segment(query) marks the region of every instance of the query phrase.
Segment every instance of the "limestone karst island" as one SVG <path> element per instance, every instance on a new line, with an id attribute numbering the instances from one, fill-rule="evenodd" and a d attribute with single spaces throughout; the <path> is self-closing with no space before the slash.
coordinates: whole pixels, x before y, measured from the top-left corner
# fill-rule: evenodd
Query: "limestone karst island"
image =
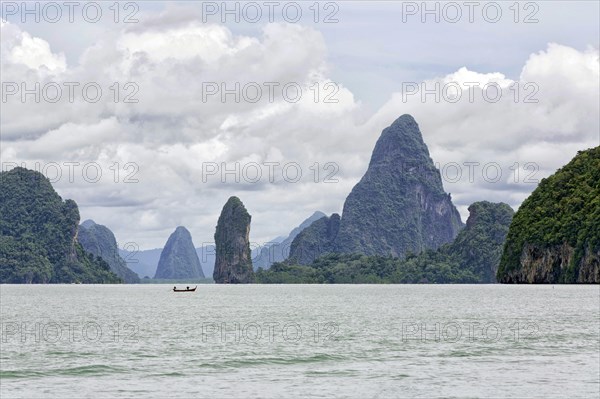
<path id="1" fill-rule="evenodd" d="M 340 214 L 325 215 L 318 211 L 291 232 L 289 238 L 254 251 L 250 249 L 251 216 L 240 198 L 233 196 L 225 203 L 216 223 L 213 248 L 195 248 L 189 230 L 182 226 L 176 227 L 162 250 L 141 259 L 149 264 L 126 263 L 127 253 L 117 247 L 115 237 L 109 228 L 89 220 L 79 225 L 79 212 L 75 199 L 62 200 L 44 175 L 20 167 L 2 173 L 0 183 L 2 222 L 0 273 L 2 283 L 138 283 L 143 280 L 158 282 L 206 280 L 205 270 L 212 270 L 212 280 L 218 284 L 271 283 L 345 283 L 540 283 L 551 284 L 574 283 L 600 283 L 600 146 L 580 151 L 569 163 L 541 182 L 516 212 L 507 204 L 478 201 L 468 206 L 469 216 L 464 223 L 449 194 L 445 192 L 439 170 L 435 166 L 417 123 L 411 115 L 402 115 L 381 132 L 364 175 L 347 196 Z"/>
<path id="2" fill-rule="evenodd" d="M 0 399 L 592 399 L 600 395 L 600 1 L 335 1 L 202 1 L 194 0 L 32 1 L 0 0 Z"/>

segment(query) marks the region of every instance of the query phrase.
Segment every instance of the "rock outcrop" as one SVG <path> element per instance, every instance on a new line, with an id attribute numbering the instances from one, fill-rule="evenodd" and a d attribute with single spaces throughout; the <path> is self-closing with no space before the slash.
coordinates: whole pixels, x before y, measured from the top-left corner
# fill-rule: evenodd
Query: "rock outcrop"
<path id="1" fill-rule="evenodd" d="M 311 263 L 320 256 L 328 253 L 335 252 L 335 247 L 334 243 L 338 233 L 340 225 L 340 216 L 334 213 L 329 217 L 325 216 L 315 221 L 296 236 L 296 238 L 292 241 L 289 258 L 291 262 L 303 265 L 307 265 Z"/>
<path id="2" fill-rule="evenodd" d="M 259 282 L 268 283 L 323 283 L 373 283 L 377 282 L 402 283 L 496 283 L 496 274 L 506 236 L 514 213 L 508 204 L 483 201 L 474 203 L 469 208 L 470 215 L 466 227 L 461 230 L 453 242 L 442 246 L 436 250 L 427 250 L 419 254 L 410 254 L 404 259 L 377 255 L 349 254 L 336 253 L 334 244 L 339 226 L 339 216 L 335 214 L 318 220 L 297 236 L 293 243 L 289 259 L 282 263 L 277 263 L 271 269 L 258 273 Z"/>
<path id="3" fill-rule="evenodd" d="M 440 172 L 435 168 L 416 121 L 409 115 L 403 115 L 383 131 L 375 146 L 367 172 L 355 186 L 345 201 L 339 230 L 335 242 L 336 251 L 343 253 L 360 253 L 368 255 L 376 255 L 402 257 L 409 253 L 419 253 L 426 249 L 435 249 L 453 240 L 463 226 L 458 212 L 452 203 L 450 195 L 444 192 Z"/>
<path id="4" fill-rule="evenodd" d="M 85 251 L 79 242 L 77 236 L 80 217 L 77 204 L 72 200 L 63 201 L 53 188 L 49 180 L 38 172 L 18 167 L 9 171 L 0 173 L 0 283 L 117 283 L 122 282 L 110 269 L 109 265 L 101 259 Z"/>
<path id="5" fill-rule="evenodd" d="M 105 226 L 97 224 L 91 220 L 87 220 L 79 226 L 78 240 L 86 251 L 101 258 L 109 264 L 111 270 L 125 282 L 131 284 L 140 282 L 139 277 L 136 273 L 129 269 L 124 259 L 120 256 L 116 239 L 112 231 Z"/>
<path id="6" fill-rule="evenodd" d="M 179 226 L 170 236 L 165 246 L 162 251 L 154 279 L 194 279 L 205 278 L 199 259 L 193 244 L 190 232 L 184 226 Z"/>
<path id="7" fill-rule="evenodd" d="M 310 226 L 313 222 L 326 216 L 325 214 L 319 211 L 315 211 L 310 217 L 305 220 L 297 227 L 292 230 L 286 238 L 278 242 L 274 242 L 270 245 L 262 247 L 258 256 L 253 259 L 253 265 L 256 271 L 260 266 L 264 269 L 268 269 L 273 263 L 282 261 L 288 258 L 293 240 L 305 229 Z"/>
<path id="8" fill-rule="evenodd" d="M 242 283 L 253 283 L 254 277 L 249 240 L 251 216 L 248 212 L 239 198 L 233 196 L 228 199 L 223 208 L 218 221 L 214 237 L 216 248 L 216 253 L 215 266 L 213 274 L 213 278 L 216 283 L 229 283 L 233 284 Z"/>
<path id="9" fill-rule="evenodd" d="M 478 283 L 495 283 L 498 266 L 502 255 L 502 251 L 514 212 L 508 204 L 502 203 L 493 203 L 486 201 L 482 201 L 471 204 L 468 209 L 470 213 L 465 228 L 461 230 L 453 242 L 440 248 L 440 253 L 448 255 L 450 259 L 455 259 L 458 264 L 458 270 L 471 272 L 476 278 Z"/>
<path id="10" fill-rule="evenodd" d="M 599 272 L 600 274 L 600 250 L 591 251 L 590 248 L 586 248 L 583 256 L 575 264 L 575 249 L 566 242 L 562 244 L 548 247 L 543 245 L 525 244 L 521 255 L 520 262 L 521 267 L 515 270 L 502 274 L 500 281 L 503 283 L 524 283 L 547 284 L 564 283 L 568 282 L 573 283 L 600 283 Z M 565 278 L 575 273 L 571 269 L 577 268 L 576 279 L 569 281 Z"/>
<path id="11" fill-rule="evenodd" d="M 585 151 L 581 151 L 569 163 L 547 179 L 543 179 L 535 190 L 522 204 L 512 220 L 497 275 L 498 280 L 503 283 L 600 283 L 600 146 Z"/>

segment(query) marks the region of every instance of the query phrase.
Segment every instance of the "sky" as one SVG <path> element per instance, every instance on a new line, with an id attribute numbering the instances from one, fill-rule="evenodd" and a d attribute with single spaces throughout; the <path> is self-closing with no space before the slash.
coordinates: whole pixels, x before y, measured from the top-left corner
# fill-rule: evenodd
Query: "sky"
<path id="1" fill-rule="evenodd" d="M 542 179 L 569 161 L 580 150 L 600 145 L 599 110 L 599 2 L 476 2 L 472 11 L 461 2 L 429 2 L 424 10 L 421 2 L 347 2 L 278 2 L 272 11 L 262 2 L 229 4 L 231 13 L 225 13 L 220 2 L 121 2 L 116 9 L 112 2 L 78 3 L 69 22 L 69 9 L 30 4 L 30 13 L 24 13 L 20 2 L 3 2 L 0 51 L 2 90 L 0 130 L 0 155 L 3 171 L 17 164 L 43 171 L 61 196 L 78 202 L 82 220 L 91 219 L 112 229 L 122 247 L 129 242 L 142 249 L 162 247 L 177 225 L 188 227 L 197 246 L 212 242 L 218 214 L 229 196 L 238 195 L 252 216 L 251 241 L 258 244 L 288 233 L 316 210 L 341 213 L 344 199 L 365 172 L 380 131 L 404 113 L 416 118 L 431 155 L 441 172 L 444 184 L 465 221 L 470 203 L 481 200 L 509 203 L 515 210 Z"/>

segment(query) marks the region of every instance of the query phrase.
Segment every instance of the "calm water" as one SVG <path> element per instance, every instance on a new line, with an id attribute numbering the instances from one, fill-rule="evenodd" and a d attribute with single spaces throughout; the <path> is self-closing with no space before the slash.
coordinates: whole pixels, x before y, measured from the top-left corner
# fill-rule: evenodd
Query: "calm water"
<path id="1" fill-rule="evenodd" d="M 172 293 L 167 285 L 113 286 L 4 286 L 0 286 L 2 328 L 0 397 L 4 398 L 131 398 L 202 397 L 211 398 L 292 397 L 404 398 L 423 397 L 480 397 L 597 398 L 600 392 L 600 286 L 508 286 L 496 285 L 458 286 L 405 285 L 393 286 L 231 286 L 199 285 L 196 293 Z"/>

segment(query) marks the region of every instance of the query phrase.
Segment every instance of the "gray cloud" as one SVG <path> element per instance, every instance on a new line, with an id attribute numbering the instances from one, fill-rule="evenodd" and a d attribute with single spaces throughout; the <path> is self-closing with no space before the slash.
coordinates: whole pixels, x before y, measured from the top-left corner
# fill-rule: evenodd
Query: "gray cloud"
<path id="1" fill-rule="evenodd" d="M 530 162 L 540 166 L 534 177 L 544 178 L 569 160 L 579 150 L 598 144 L 598 49 L 581 50 L 557 44 L 544 45 L 514 66 L 522 80 L 539 85 L 538 104 L 511 101 L 509 87 L 504 87 L 503 100 L 494 104 L 483 101 L 451 103 L 420 100 L 416 95 L 405 102 L 397 92 L 371 115 L 348 87 L 367 84 L 358 73 L 348 85 L 339 85 L 336 104 L 314 103 L 310 86 L 329 83 L 339 67 L 329 55 L 328 28 L 276 23 L 255 28 L 253 34 L 240 34 L 225 26 L 200 24 L 176 6 L 163 13 L 147 11 L 153 18 L 127 29 L 109 31 L 82 51 L 76 63 L 64 63 L 61 52 L 43 44 L 44 40 L 24 41 L 25 31 L 12 24 L 2 24 L 2 59 L 3 81 L 49 82 L 56 81 L 96 82 L 109 93 L 114 82 L 136 82 L 138 103 L 116 103 L 108 96 L 96 103 L 59 101 L 21 104 L 18 100 L 2 103 L 2 162 L 25 162 L 30 168 L 35 164 L 75 162 L 99 165 L 103 177 L 97 182 L 82 174 L 83 165 L 76 168 L 74 182 L 69 181 L 66 167 L 62 165 L 63 176 L 54 184 L 63 197 L 77 200 L 83 219 L 90 218 L 113 229 L 121 242 L 134 241 L 144 248 L 161 247 L 176 225 L 185 225 L 192 233 L 195 243 L 211 242 L 219 212 L 230 194 L 240 196 L 253 216 L 251 239 L 261 242 L 286 233 L 315 211 L 341 212 L 344 199 L 366 169 L 372 149 L 382 129 L 403 113 L 412 113 L 418 121 L 433 158 L 442 168 L 450 163 L 497 162 L 504 172 L 501 181 L 490 183 L 479 174 L 471 184 L 466 174 L 456 182 L 443 183 L 466 218 L 466 207 L 475 200 L 505 201 L 516 207 L 536 185 L 523 182 L 524 170 L 516 184 L 510 166 Z M 224 82 L 231 87 L 236 82 L 298 82 L 305 94 L 299 102 L 292 105 L 277 91 L 274 100 L 221 102 L 217 95 L 202 101 L 203 82 Z M 222 181 L 218 174 L 203 178 L 203 163 L 236 165 L 298 162 L 304 175 L 296 184 L 286 181 L 279 167 L 272 183 L 265 174 L 257 183 Z M 500 81 L 509 85 L 513 80 L 498 73 L 474 72 L 461 66 L 438 73 L 426 69 L 426 83 L 457 81 Z M 429 59 L 404 56 L 406 65 L 431 63 Z M 375 61 L 374 49 L 366 46 L 355 51 Z M 336 183 L 322 182 L 333 170 Z M 327 162 L 333 162 L 338 169 L 324 169 Z M 435 63 L 434 71 L 443 67 L 444 63 Z"/>

